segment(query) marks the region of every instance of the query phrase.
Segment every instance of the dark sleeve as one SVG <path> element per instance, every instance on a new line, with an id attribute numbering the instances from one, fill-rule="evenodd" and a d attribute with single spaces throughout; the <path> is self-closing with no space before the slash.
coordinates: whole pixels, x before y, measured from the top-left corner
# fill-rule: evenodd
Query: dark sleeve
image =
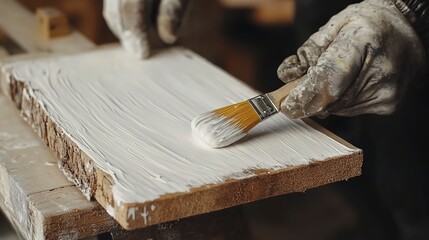
<path id="1" fill-rule="evenodd" d="M 429 47 L 429 0 L 401 0 L 403 1 L 395 0 L 396 4 L 403 14 L 407 16 L 407 17 L 411 22 L 413 26 L 420 38 L 423 44 L 428 51 Z"/>

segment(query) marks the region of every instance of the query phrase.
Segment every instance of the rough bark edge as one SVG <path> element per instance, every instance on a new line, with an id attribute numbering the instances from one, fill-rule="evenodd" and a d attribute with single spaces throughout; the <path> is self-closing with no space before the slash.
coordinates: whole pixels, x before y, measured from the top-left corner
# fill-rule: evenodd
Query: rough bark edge
<path id="1" fill-rule="evenodd" d="M 22 239 L 46 239 L 46 240 L 63 238 L 72 239 L 78 239 L 92 236 L 112 230 L 116 232 L 122 232 L 116 220 L 112 219 L 98 203 L 86 208 L 71 209 L 67 212 L 45 211 L 45 201 L 52 202 L 50 197 L 57 198 L 61 198 L 63 193 L 71 191 L 75 201 L 77 196 L 81 204 L 84 200 L 76 187 L 71 183 L 63 186 L 52 188 L 45 188 L 35 192 L 29 192 L 24 190 L 22 185 L 19 180 L 23 173 L 12 171 L 15 166 L 8 168 L 8 160 L 6 160 L 6 165 L 0 164 L 0 208 L 1 208 L 16 231 Z M 23 130 L 24 123 L 13 123 L 8 126 L 14 128 L 13 133 L 16 129 Z M 5 119 L 9 119 L 13 121 L 21 121 L 11 111 L 10 114 L 6 114 Z M 8 113 L 13 106 L 6 106 L 2 103 L 2 107 L 6 107 Z M 49 168 L 45 177 L 50 175 L 54 169 Z M 36 136 L 31 136 L 32 139 L 40 141 Z M 0 93 L 1 100 L 6 97 Z M 44 160 L 54 159 L 54 156 Z M 50 205 L 51 207 L 56 208 L 57 206 Z M 27 167 L 31 165 L 22 165 Z"/>
<path id="2" fill-rule="evenodd" d="M 57 156 L 59 166 L 64 173 L 84 194 L 88 199 L 95 198 L 126 230 L 134 229 L 222 209 L 270 197 L 293 192 L 302 192 L 307 189 L 350 178 L 361 174 L 362 160 L 363 156 L 361 151 L 357 151 L 348 155 L 316 162 L 309 165 L 294 167 L 272 172 L 269 170 L 256 172 L 257 176 L 239 180 L 231 179 L 221 183 L 199 187 L 188 192 L 166 195 L 154 201 L 142 203 L 124 203 L 116 204 L 111 191 L 113 183 L 111 176 L 96 167 L 91 159 L 82 151 L 76 145 L 47 115 L 43 107 L 28 93 L 32 91 L 26 83 L 15 79 L 11 76 L 9 80 L 8 94 L 19 109 L 24 120 L 29 123 L 43 141 Z M 132 218 L 129 214 L 129 211 L 135 211 Z"/>
<path id="3" fill-rule="evenodd" d="M 54 153 L 57 158 L 59 167 L 71 182 L 73 182 L 83 194 L 89 200 L 95 197 L 97 190 L 99 198 L 98 201 L 106 209 L 108 205 L 114 206 L 114 201 L 111 195 L 105 196 L 104 192 L 110 192 L 112 182 L 111 177 L 98 168 L 94 167 L 93 161 L 83 152 L 76 145 L 46 114 L 43 107 L 38 102 L 29 92 L 34 91 L 26 83 L 15 79 L 11 75 L 8 80 L 2 79 L 7 82 L 7 87 L 2 91 L 7 91 L 5 95 L 9 96 L 19 110 L 22 118 L 28 123 L 41 139 Z M 107 187 L 102 184 L 109 184 Z"/>
<path id="4" fill-rule="evenodd" d="M 60 168 L 69 179 L 71 181 L 79 188 L 88 199 L 94 196 L 96 185 L 97 171 L 94 171 L 93 164 L 89 157 L 81 151 L 78 148 L 63 132 L 46 114 L 43 107 L 28 93 L 33 91 L 26 83 L 15 79 L 11 76 L 9 79 L 9 95 L 16 106 L 20 111 L 21 116 L 33 129 L 42 140 L 54 153 L 58 160 L 58 164 Z"/>

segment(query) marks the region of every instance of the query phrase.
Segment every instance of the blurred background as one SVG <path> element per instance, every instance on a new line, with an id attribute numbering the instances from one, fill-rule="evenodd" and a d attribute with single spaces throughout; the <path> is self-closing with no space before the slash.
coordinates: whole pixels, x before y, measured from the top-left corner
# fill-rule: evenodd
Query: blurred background
<path id="1" fill-rule="evenodd" d="M 327 128 L 358 147 L 364 149 L 365 157 L 363 175 L 348 181 L 332 184 L 302 193 L 296 193 L 256 202 L 239 207 L 242 217 L 242 224 L 249 232 L 253 239 L 380 239 L 400 239 L 399 230 L 401 226 L 389 205 L 385 205 L 386 195 L 380 194 L 380 189 L 390 186 L 388 181 L 380 183 L 377 173 L 388 164 L 372 160 L 379 157 L 379 142 L 384 142 L 384 148 L 389 148 L 389 141 L 370 138 L 374 131 L 389 131 L 396 121 L 386 117 L 368 116 L 353 118 L 344 118 L 332 116 L 326 119 L 313 119 Z M 188 47 L 234 76 L 262 92 L 273 90 L 283 84 L 277 77 L 276 72 L 278 65 L 288 56 L 296 53 L 296 49 L 314 32 L 332 16 L 354 1 L 340 0 L 215 0 L 193 0 L 189 8 L 181 30 L 178 44 Z M 118 41 L 107 28 L 102 16 L 102 0 L 18 0 L 34 11 L 37 7 L 52 6 L 56 7 L 65 13 L 73 27 L 99 45 Z M 8 227 L 0 217 L 0 239 L 6 239 L 2 229 Z M 398 170 L 405 167 L 399 163 L 393 167 Z M 393 154 L 381 158 L 394 158 Z M 415 188 L 424 186 L 422 182 Z M 425 181 L 419 178 L 412 181 Z M 386 139 L 393 135 L 387 134 Z M 0 33 L 0 47 L 2 42 Z"/>
<path id="2" fill-rule="evenodd" d="M 319 28 L 335 13 L 340 11 L 352 1 L 347 0 L 331 1 L 303 0 L 298 1 L 292 0 L 199 0 L 191 2 L 183 23 L 178 44 L 183 45 L 195 51 L 241 80 L 262 91 L 273 89 L 281 84 L 276 76 L 276 69 L 283 59 L 296 51 L 297 47 L 305 41 L 308 36 Z M 98 45 L 118 41 L 108 28 L 102 16 L 102 0 L 17 0 L 33 11 L 39 7 L 52 6 L 57 8 L 66 14 L 71 25 Z"/>

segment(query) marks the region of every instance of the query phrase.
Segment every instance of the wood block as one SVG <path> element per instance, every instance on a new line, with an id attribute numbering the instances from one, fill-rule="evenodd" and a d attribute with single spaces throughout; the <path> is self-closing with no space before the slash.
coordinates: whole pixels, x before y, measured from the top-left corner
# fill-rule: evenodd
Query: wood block
<path id="1" fill-rule="evenodd" d="M 5 67 L 4 90 L 16 104 L 25 120 L 32 125 L 42 139 L 55 153 L 64 172 L 84 193 L 89 198 L 95 198 L 125 229 L 135 229 L 199 214 L 210 212 L 277 195 L 300 191 L 359 175 L 362 163 L 362 151 L 341 140 L 312 123 L 290 120 L 280 114 L 266 121 L 253 130 L 246 139 L 228 148 L 213 150 L 201 145 L 192 138 L 190 130 L 190 120 L 200 113 L 249 98 L 258 93 L 212 65 L 194 53 L 182 48 L 171 49 L 160 53 L 145 61 L 130 58 L 121 48 L 114 47 L 76 55 L 21 63 Z"/>
<path id="2" fill-rule="evenodd" d="M 75 53 L 94 48 L 95 44 L 90 41 L 80 33 L 73 31 L 65 37 L 50 39 L 48 41 L 38 38 L 39 33 L 37 24 L 38 22 L 36 16 L 27 9 L 22 6 L 15 0 L 0 0 L 0 28 L 16 43 L 27 52 L 40 52 Z"/>
<path id="3" fill-rule="evenodd" d="M 37 19 L 38 25 L 39 33 L 43 38 L 48 39 L 64 36 L 69 34 L 70 32 L 68 21 L 67 17 L 58 10 L 58 9 L 50 7 L 44 8 L 38 8 L 36 12 Z"/>

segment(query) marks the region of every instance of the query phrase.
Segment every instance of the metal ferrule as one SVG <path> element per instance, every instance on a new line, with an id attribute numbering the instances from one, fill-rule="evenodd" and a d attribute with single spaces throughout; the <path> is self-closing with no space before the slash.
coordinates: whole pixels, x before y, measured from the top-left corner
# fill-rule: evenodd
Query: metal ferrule
<path id="1" fill-rule="evenodd" d="M 279 112 L 279 111 L 267 94 L 264 94 L 257 96 L 248 100 L 250 104 L 251 104 L 253 108 L 258 114 L 261 120 L 261 121 Z"/>

